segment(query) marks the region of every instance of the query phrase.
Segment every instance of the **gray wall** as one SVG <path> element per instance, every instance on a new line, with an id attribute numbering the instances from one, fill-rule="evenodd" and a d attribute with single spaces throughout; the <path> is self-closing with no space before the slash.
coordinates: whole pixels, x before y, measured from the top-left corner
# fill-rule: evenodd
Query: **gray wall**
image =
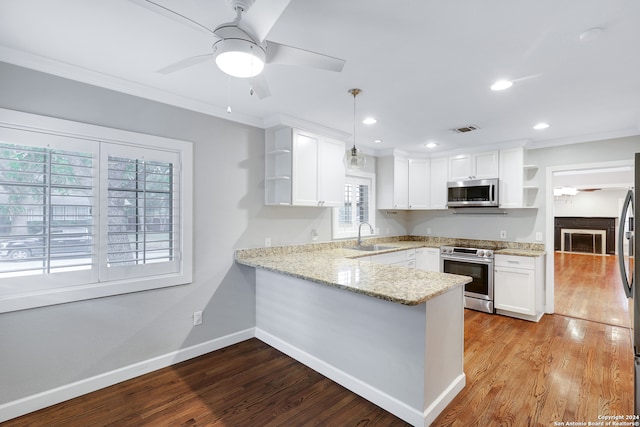
<path id="1" fill-rule="evenodd" d="M 253 242 L 249 222 L 264 213 L 260 183 L 263 172 L 264 131 L 107 90 L 0 63 L 0 107 L 75 121 L 186 140 L 194 142 L 195 224 L 194 247 L 194 282 L 189 285 L 0 314 L 0 365 L 2 373 L 0 384 L 0 404 L 47 390 L 252 327 L 255 323 L 253 270 L 241 268 L 233 263 L 233 249 Z M 204 324 L 194 329 L 191 318 L 195 310 L 203 310 Z"/>
<path id="2" fill-rule="evenodd" d="M 331 240 L 331 213 L 329 209 L 309 208 L 265 207 L 263 203 L 264 151 L 264 130 L 69 80 L 0 62 L 0 107 L 19 111 L 131 131 L 190 141 L 194 142 L 194 282 L 189 285 L 0 314 L 0 404 L 5 403 L 214 339 L 255 326 L 255 300 L 254 271 L 233 263 L 233 251 L 238 248 L 261 246 L 268 235 L 275 244 L 304 243 L 311 240 L 311 229 L 318 229 L 319 240 Z M 195 310 L 204 310 L 204 325 L 193 328 L 191 317 Z M 398 235 L 406 232 L 403 225 L 395 225 Z"/>

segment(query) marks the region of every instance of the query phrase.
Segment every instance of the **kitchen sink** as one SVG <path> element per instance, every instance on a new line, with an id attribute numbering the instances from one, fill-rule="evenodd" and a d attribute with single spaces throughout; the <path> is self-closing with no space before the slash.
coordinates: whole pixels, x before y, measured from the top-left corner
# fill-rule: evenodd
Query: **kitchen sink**
<path id="1" fill-rule="evenodd" d="M 349 249 L 363 251 L 378 251 L 383 250 L 394 249 L 399 248 L 394 246 L 372 245 L 359 245 L 361 246 L 356 246 L 348 248 Z"/>

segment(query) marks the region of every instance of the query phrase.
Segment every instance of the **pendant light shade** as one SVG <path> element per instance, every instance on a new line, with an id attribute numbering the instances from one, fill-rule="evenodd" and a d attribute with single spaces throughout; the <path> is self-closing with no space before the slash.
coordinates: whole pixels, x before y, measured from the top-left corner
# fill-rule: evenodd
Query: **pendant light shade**
<path id="1" fill-rule="evenodd" d="M 361 151 L 356 148 L 356 134 L 355 130 L 356 124 L 356 96 L 363 91 L 360 89 L 355 88 L 348 91 L 353 97 L 353 147 L 346 150 L 343 161 L 346 168 L 350 170 L 358 170 L 363 169 L 366 163 L 366 157 Z"/>

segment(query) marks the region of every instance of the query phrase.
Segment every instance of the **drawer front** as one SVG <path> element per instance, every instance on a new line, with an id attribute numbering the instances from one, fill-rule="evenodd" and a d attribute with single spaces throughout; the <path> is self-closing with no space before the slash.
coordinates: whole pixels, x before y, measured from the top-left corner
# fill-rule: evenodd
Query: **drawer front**
<path id="1" fill-rule="evenodd" d="M 533 270 L 535 267 L 535 258 L 533 257 L 518 256 L 508 255 L 504 255 L 496 254 L 494 262 L 496 267 L 507 267 L 525 269 Z"/>

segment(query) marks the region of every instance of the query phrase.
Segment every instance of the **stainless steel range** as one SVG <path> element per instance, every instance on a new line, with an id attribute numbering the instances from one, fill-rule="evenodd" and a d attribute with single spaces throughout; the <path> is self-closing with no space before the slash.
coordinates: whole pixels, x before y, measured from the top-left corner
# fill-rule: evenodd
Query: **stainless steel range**
<path id="1" fill-rule="evenodd" d="M 465 285 L 464 296 L 464 307 L 475 310 L 494 314 L 494 255 L 493 250 L 450 246 L 442 246 L 440 255 L 441 265 L 440 272 L 469 276 L 472 277 L 473 281 Z"/>

